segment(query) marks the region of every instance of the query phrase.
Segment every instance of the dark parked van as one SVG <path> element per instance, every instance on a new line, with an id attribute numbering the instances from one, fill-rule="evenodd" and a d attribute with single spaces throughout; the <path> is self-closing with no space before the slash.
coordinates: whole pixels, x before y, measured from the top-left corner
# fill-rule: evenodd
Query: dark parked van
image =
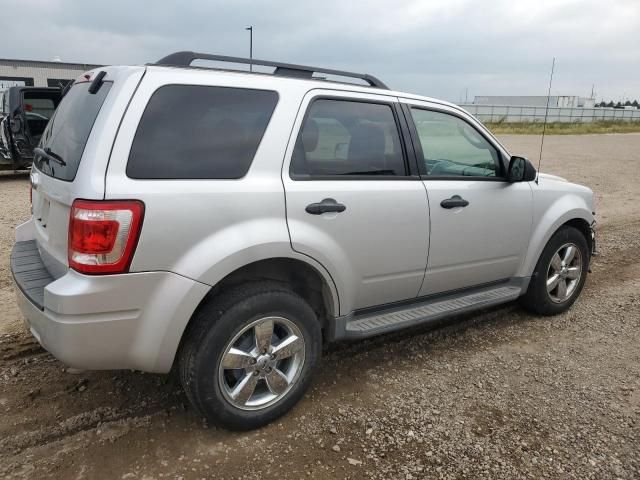
<path id="1" fill-rule="evenodd" d="M 37 145 L 46 126 L 61 99 L 61 89 L 57 88 L 25 87 L 17 86 L 0 92 L 0 170 L 15 170 L 30 169 L 33 159 L 33 150 Z"/>

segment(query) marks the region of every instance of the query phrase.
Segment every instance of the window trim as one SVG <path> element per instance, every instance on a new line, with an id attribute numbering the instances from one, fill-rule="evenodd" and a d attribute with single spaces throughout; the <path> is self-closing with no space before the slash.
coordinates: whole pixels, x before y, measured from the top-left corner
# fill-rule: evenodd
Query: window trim
<path id="1" fill-rule="evenodd" d="M 241 86 L 208 84 L 177 82 L 171 83 L 164 83 L 158 86 L 146 97 L 142 111 L 136 122 L 136 127 L 129 143 L 128 152 L 124 166 L 124 173 L 127 179 L 133 180 L 139 182 L 172 182 L 185 181 L 189 182 L 198 181 L 220 181 L 229 182 L 238 181 L 246 178 L 249 174 L 254 163 L 258 152 L 267 133 L 280 102 L 280 94 L 277 90 L 266 88 L 260 88 Z M 225 178 L 194 178 L 190 177 L 164 178 L 153 178 L 149 177 L 141 178 L 129 176 L 128 167 L 131 156 L 131 149 L 138 133 L 143 117 L 152 98 L 158 91 L 167 86 L 201 87 L 230 89 L 239 90 L 249 90 L 273 93 L 276 95 L 276 101 L 272 110 L 264 131 L 257 145 L 255 153 L 247 169 L 243 175 L 239 177 Z"/>
<path id="2" fill-rule="evenodd" d="M 305 112 L 297 132 L 294 137 L 294 146 L 289 157 L 289 176 L 292 181 L 317 181 L 328 180 L 349 181 L 366 180 L 370 181 L 381 180 L 399 180 L 403 181 L 420 179 L 419 171 L 417 169 L 417 161 L 413 148 L 409 151 L 410 134 L 406 120 L 400 109 L 400 102 L 391 100 L 374 99 L 326 94 L 320 94 L 315 96 L 307 103 Z M 327 175 L 295 174 L 292 170 L 293 164 L 292 160 L 295 146 L 309 117 L 312 105 L 319 100 L 333 100 L 347 102 L 365 103 L 372 104 L 389 106 L 393 114 L 400 142 L 405 170 L 405 175 Z M 415 166 L 411 166 L 411 159 L 412 155 L 414 160 Z"/>
<path id="3" fill-rule="evenodd" d="M 504 156 L 501 149 L 483 132 L 474 125 L 468 119 L 456 112 L 442 108 L 436 107 L 417 105 L 404 102 L 400 102 L 408 123 L 411 136 L 416 153 L 416 160 L 420 174 L 421 180 L 442 180 L 449 181 L 453 180 L 507 182 L 505 168 Z M 467 176 L 463 175 L 455 176 L 430 176 L 426 171 L 424 163 L 424 155 L 418 132 L 411 111 L 412 109 L 437 112 L 455 117 L 463 121 L 471 127 L 493 147 L 499 156 L 499 160 L 500 174 L 495 176 Z"/>

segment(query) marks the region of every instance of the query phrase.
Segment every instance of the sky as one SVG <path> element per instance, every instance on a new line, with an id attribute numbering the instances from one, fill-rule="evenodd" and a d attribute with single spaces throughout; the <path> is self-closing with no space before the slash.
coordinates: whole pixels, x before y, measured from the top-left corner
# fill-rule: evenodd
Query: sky
<path id="1" fill-rule="evenodd" d="M 552 94 L 589 96 L 594 85 L 596 100 L 640 99 L 640 0 L 372 0 L 272 1 L 248 0 L 222 1 L 213 0 L 157 1 L 135 0 L 0 0 L 3 19 L 0 58 L 51 60 L 58 56 L 62 61 L 101 64 L 140 64 L 152 62 L 174 51 L 186 50 L 246 57 L 249 53 L 249 25 L 254 26 L 254 58 L 296 63 L 370 73 L 394 89 L 459 102 L 477 95 L 546 95 L 552 58 L 557 57 Z"/>

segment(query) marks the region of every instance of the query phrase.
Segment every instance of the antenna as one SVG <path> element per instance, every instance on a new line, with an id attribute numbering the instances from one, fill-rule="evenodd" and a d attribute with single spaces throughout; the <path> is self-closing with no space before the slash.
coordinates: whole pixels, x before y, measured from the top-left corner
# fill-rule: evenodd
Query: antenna
<path id="1" fill-rule="evenodd" d="M 539 175 L 542 157 L 544 141 L 545 134 L 546 132 L 546 128 L 548 113 L 550 99 L 550 95 L 552 84 L 555 65 L 555 56 L 553 59 L 551 70 L 550 79 L 547 98 L 543 128 L 539 160 L 538 168 L 536 178 L 536 184 L 540 183 L 539 182 Z"/>

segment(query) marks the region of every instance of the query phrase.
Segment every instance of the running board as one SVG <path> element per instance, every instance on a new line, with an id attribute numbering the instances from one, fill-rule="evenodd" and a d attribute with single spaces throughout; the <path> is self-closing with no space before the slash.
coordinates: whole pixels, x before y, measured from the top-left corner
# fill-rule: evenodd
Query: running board
<path id="1" fill-rule="evenodd" d="M 352 339 L 369 337 L 413 326 L 438 321 L 456 315 L 509 302 L 518 298 L 524 290 L 520 281 L 512 281 L 488 287 L 478 288 L 472 290 L 419 300 L 417 302 L 400 306 L 392 306 L 383 310 L 340 317 L 336 319 L 334 339 Z"/>

